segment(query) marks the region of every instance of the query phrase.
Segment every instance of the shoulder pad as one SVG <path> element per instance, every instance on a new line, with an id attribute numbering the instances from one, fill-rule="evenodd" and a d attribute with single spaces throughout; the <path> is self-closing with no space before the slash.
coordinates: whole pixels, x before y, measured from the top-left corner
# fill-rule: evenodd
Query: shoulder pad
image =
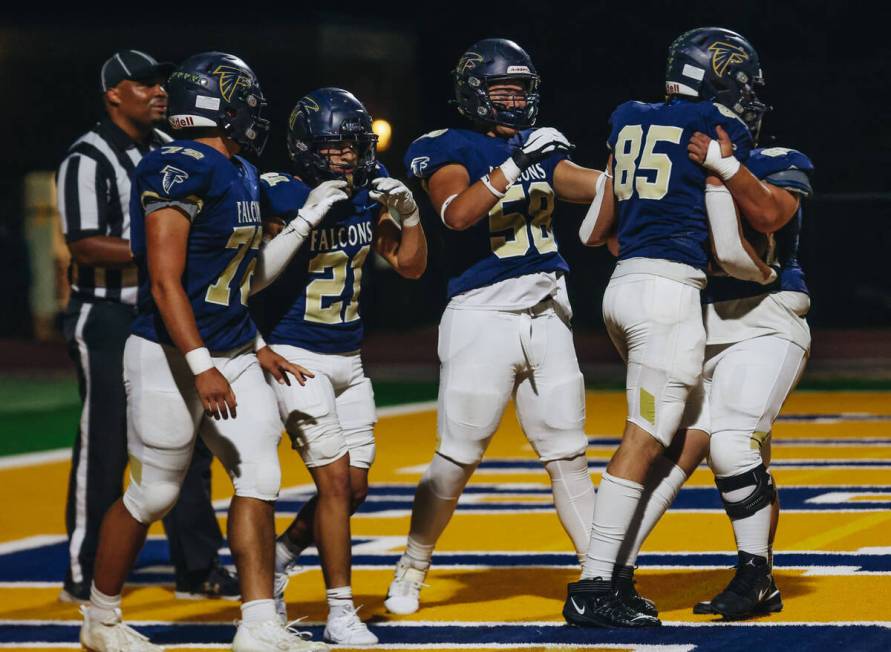
<path id="1" fill-rule="evenodd" d="M 260 176 L 260 202 L 262 219 L 280 218 L 288 221 L 293 218 L 304 204 L 311 189 L 304 182 L 287 173 L 275 172 L 267 172 Z"/>
<path id="2" fill-rule="evenodd" d="M 734 111 L 720 103 L 714 102 L 713 101 L 712 105 L 717 111 L 719 113 L 726 118 L 735 120 L 739 122 L 743 127 L 748 128 L 743 120 Z"/>
<path id="3" fill-rule="evenodd" d="M 406 152 L 404 160 L 409 176 L 421 179 L 425 179 L 432 175 L 438 168 L 450 163 L 459 163 L 465 159 L 462 151 L 467 144 L 466 139 L 461 135 L 460 130 L 452 129 L 443 129 L 430 132 L 413 141 Z"/>
<path id="4" fill-rule="evenodd" d="M 806 155 L 794 149 L 778 147 L 755 149 L 746 164 L 753 175 L 774 185 L 809 196 L 813 193 L 810 177 L 814 170 L 814 165 Z"/>

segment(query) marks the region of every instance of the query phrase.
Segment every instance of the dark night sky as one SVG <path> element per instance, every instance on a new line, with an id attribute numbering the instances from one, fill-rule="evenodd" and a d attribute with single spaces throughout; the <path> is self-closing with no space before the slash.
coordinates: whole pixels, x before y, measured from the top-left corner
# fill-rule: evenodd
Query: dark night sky
<path id="1" fill-rule="evenodd" d="M 695 26 L 720 25 L 744 33 L 759 51 L 767 83 L 764 98 L 775 108 L 765 119 L 762 143 L 795 147 L 810 155 L 816 165 L 816 187 L 823 199 L 814 200 L 804 257 L 818 289 L 814 318 L 824 325 L 891 323 L 884 259 L 891 200 L 856 203 L 838 193 L 890 193 L 891 128 L 886 125 L 891 89 L 891 10 L 850 2 L 590 2 L 581 7 L 558 3 L 497 1 L 490 3 L 418 3 L 406 8 L 368 3 L 340 4 L 338 11 L 321 10 L 322 3 L 214 5 L 158 4 L 145 16 L 64 12 L 47 16 L 30 13 L 0 17 L 0 86 L 5 90 L 0 114 L 5 130 L 5 156 L 0 159 L 0 263 L 15 275 L 23 264 L 20 215 L 21 177 L 32 169 L 55 169 L 69 144 L 100 115 L 98 69 L 116 49 L 133 47 L 174 62 L 201 50 L 224 49 L 240 55 L 256 70 L 272 107 L 273 133 L 260 167 L 266 170 L 287 166 L 283 135 L 287 115 L 299 95 L 322 85 L 342 86 L 355 92 L 375 115 L 392 121 L 395 146 L 380 157 L 395 174 L 404 174 L 400 158 L 411 139 L 433 129 L 462 124 L 448 100 L 452 91 L 448 74 L 463 50 L 480 37 L 501 36 L 516 40 L 529 51 L 543 80 L 540 125 L 557 126 L 576 144 L 575 161 L 598 168 L 604 164 L 608 117 L 616 105 L 629 99 L 657 100 L 661 97 L 667 45 L 680 33 Z M 583 321 L 598 322 L 596 297 L 606 283 L 611 263 L 604 255 L 585 252 L 573 242 L 578 210 L 558 209 L 558 237 L 575 271 L 571 289 L 589 305 L 576 311 Z M 431 323 L 438 314 L 438 301 L 429 301 L 422 320 Z M 432 295 L 441 280 L 434 273 L 421 291 Z M 418 290 L 398 290 L 416 298 Z"/>

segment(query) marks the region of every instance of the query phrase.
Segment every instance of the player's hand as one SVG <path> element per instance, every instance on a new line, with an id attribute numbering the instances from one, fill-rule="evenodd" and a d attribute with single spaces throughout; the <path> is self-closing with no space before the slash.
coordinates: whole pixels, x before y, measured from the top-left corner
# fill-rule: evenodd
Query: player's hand
<path id="1" fill-rule="evenodd" d="M 312 228 L 316 227 L 334 204 L 340 201 L 350 199 L 347 193 L 348 183 L 344 180 L 329 180 L 321 183 L 311 191 L 303 207 L 299 209 L 297 219 L 302 219 Z"/>
<path id="2" fill-rule="evenodd" d="M 700 132 L 695 132 L 688 143 L 688 155 L 691 160 L 713 172 L 717 172 L 715 162 L 733 156 L 733 145 L 729 136 L 721 125 L 716 125 L 716 132 L 719 140 L 715 141 L 707 135 Z"/>
<path id="3" fill-rule="evenodd" d="M 371 183 L 372 189 L 368 194 L 371 198 L 385 206 L 394 220 L 398 218 L 398 222 L 401 226 L 403 220 L 418 212 L 418 207 L 411 191 L 402 181 L 392 178 L 382 177 L 374 179 Z"/>
<path id="4" fill-rule="evenodd" d="M 259 362 L 264 371 L 268 373 L 280 384 L 286 385 L 290 386 L 290 381 L 288 377 L 288 373 L 292 374 L 301 386 L 305 385 L 306 379 L 314 377 L 313 373 L 299 365 L 289 362 L 287 359 L 273 351 L 268 345 L 258 350 L 256 354 Z"/>
<path id="5" fill-rule="evenodd" d="M 216 367 L 213 367 L 195 376 L 195 384 L 206 415 L 218 420 L 221 419 L 236 418 L 236 410 L 237 404 L 235 395 L 228 381 Z"/>
<path id="6" fill-rule="evenodd" d="M 535 130 L 530 134 L 522 148 L 514 150 L 512 157 L 517 166 L 522 170 L 539 161 L 556 151 L 569 151 L 574 147 L 562 133 L 556 129 L 548 127 L 544 127 Z"/>

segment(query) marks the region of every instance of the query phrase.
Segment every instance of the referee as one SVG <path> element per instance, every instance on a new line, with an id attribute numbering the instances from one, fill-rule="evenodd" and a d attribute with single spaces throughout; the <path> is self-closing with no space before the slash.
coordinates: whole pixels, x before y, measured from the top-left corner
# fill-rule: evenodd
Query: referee
<path id="1" fill-rule="evenodd" d="M 122 494 L 122 482 L 127 460 L 126 398 L 122 375 L 123 349 L 135 314 L 137 275 L 129 244 L 130 177 L 143 155 L 171 140 L 154 126 L 164 122 L 168 98 L 163 85 L 173 67 L 137 50 L 121 50 L 108 59 L 101 68 L 101 81 L 106 117 L 71 146 L 57 173 L 58 203 L 64 233 L 73 258 L 69 273 L 71 298 L 63 319 L 63 329 L 70 355 L 76 365 L 83 408 L 73 454 L 66 509 L 66 522 L 69 546 L 69 563 L 60 600 L 68 602 L 88 601 L 101 522 L 106 511 Z M 239 597 L 237 580 L 218 561 L 217 552 L 223 541 L 210 500 L 210 451 L 199 441 L 178 502 L 164 521 L 176 574 L 177 597 Z"/>

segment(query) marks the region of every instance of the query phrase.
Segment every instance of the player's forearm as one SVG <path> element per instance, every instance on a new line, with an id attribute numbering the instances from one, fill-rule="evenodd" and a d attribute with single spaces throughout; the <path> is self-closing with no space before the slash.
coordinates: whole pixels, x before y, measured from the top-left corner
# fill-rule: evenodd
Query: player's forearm
<path id="1" fill-rule="evenodd" d="M 715 185 L 709 184 L 706 189 L 705 202 L 711 235 L 717 260 L 725 272 L 736 278 L 758 282 L 764 284 L 774 280 L 777 274 L 762 261 L 743 235 L 739 223 L 733 198 L 722 184 Z"/>
<path id="2" fill-rule="evenodd" d="M 420 277 L 426 269 L 427 261 L 427 247 L 426 238 L 422 227 L 420 223 L 414 226 L 402 228 L 401 236 L 396 255 L 396 271 L 405 278 L 416 279 Z"/>
<path id="3" fill-rule="evenodd" d="M 606 174 L 600 174 L 596 180 L 594 198 L 579 228 L 579 235 L 581 242 L 587 246 L 601 246 L 606 243 L 609 237 L 615 230 L 615 221 L 616 215 L 615 198 L 613 192 L 612 178 Z"/>
<path id="4" fill-rule="evenodd" d="M 495 196 L 481 181 L 477 181 L 455 196 L 452 200 L 445 204 L 441 214 L 442 219 L 446 226 L 454 230 L 464 230 L 471 227 L 482 219 L 488 216 L 490 210 L 500 201 L 500 197 Z M 496 184 L 495 175 L 500 175 L 500 171 L 498 169 L 490 175 L 491 183 Z M 501 175 L 497 183 L 499 189 L 507 184 Z"/>
<path id="5" fill-rule="evenodd" d="M 190 351 L 204 347 L 189 300 L 181 283 L 178 279 L 152 279 L 151 293 L 169 335 L 174 344 L 184 355 Z"/>
<path id="6" fill-rule="evenodd" d="M 595 200 L 597 183 L 603 172 L 593 169 L 579 166 L 568 160 L 563 160 L 558 163 L 554 171 L 553 179 L 555 193 L 560 200 L 572 203 L 589 204 Z"/>
<path id="7" fill-rule="evenodd" d="M 311 232 L 311 228 L 308 222 L 298 215 L 263 247 L 258 257 L 258 262 L 254 274 L 251 279 L 250 295 L 252 295 L 262 290 L 274 281 L 286 268 Z"/>
<path id="8" fill-rule="evenodd" d="M 725 185 L 732 195 L 743 216 L 755 230 L 767 234 L 772 233 L 783 227 L 793 216 L 797 206 L 794 202 L 784 201 L 786 199 L 780 191 L 776 191 L 768 184 L 761 181 L 753 175 L 745 166 L 741 166 L 738 172 L 725 181 Z"/>
<path id="9" fill-rule="evenodd" d="M 123 268 L 134 264 L 129 240 L 111 236 L 94 235 L 69 243 L 69 249 L 75 261 L 80 265 L 93 267 L 116 268 Z"/>

